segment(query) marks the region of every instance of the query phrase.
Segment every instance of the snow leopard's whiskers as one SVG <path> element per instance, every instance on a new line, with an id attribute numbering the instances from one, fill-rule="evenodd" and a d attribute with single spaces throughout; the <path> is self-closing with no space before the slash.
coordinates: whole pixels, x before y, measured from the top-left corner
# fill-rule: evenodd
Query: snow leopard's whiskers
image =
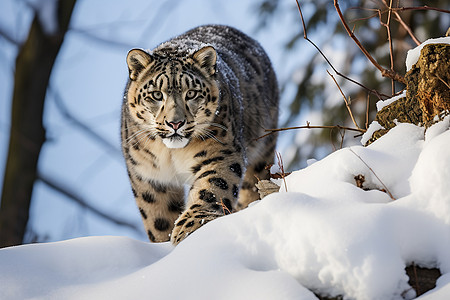
<path id="1" fill-rule="evenodd" d="M 143 134 L 144 134 L 149 130 L 145 129 L 141 129 L 135 132 L 126 139 L 126 143 L 127 145 L 131 143 L 131 141 L 134 141 L 135 139 L 136 138 Z M 129 129 L 128 127 L 127 129 Z"/>
<path id="2" fill-rule="evenodd" d="M 139 130 L 138 132 L 134 134 L 127 140 L 127 144 L 130 144 L 133 140 L 133 142 L 135 141 L 136 142 L 131 145 L 134 147 L 139 144 L 147 137 L 147 139 L 146 144 L 148 140 L 152 135 L 153 134 L 150 130 L 146 129 L 141 129 L 143 130 Z"/>
<path id="3" fill-rule="evenodd" d="M 211 123 L 206 123 L 204 124 L 208 124 L 208 125 L 222 129 L 226 131 L 228 131 L 228 128 L 221 124 L 210 122 Z"/>
<path id="4" fill-rule="evenodd" d="M 205 128 L 201 128 L 200 133 L 203 136 L 207 138 L 210 138 L 219 143 L 223 145 L 224 143 L 214 135 L 212 130 Z M 204 138 L 203 140 L 205 140 Z"/>

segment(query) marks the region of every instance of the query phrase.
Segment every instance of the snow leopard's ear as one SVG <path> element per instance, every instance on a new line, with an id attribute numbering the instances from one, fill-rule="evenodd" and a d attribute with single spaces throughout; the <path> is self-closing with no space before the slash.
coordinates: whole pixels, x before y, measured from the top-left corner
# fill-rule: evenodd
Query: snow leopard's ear
<path id="1" fill-rule="evenodd" d="M 212 46 L 206 46 L 196 51 L 192 56 L 192 58 L 202 67 L 200 68 L 206 69 L 207 73 L 210 75 L 214 75 L 216 71 L 216 64 L 217 54 L 215 50 Z"/>
<path id="2" fill-rule="evenodd" d="M 152 62 L 153 60 L 152 56 L 146 52 L 140 49 L 133 49 L 128 52 L 127 59 L 127 63 L 129 71 L 129 76 L 132 81 L 136 80 L 140 72 Z"/>

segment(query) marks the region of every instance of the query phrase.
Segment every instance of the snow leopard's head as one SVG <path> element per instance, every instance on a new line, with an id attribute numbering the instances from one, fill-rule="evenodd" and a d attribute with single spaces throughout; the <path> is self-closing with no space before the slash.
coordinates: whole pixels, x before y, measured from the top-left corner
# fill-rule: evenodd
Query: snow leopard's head
<path id="1" fill-rule="evenodd" d="M 169 148 L 184 148 L 192 138 L 205 138 L 210 134 L 208 130 L 216 112 L 219 95 L 219 91 L 216 80 L 216 61 L 217 55 L 215 49 L 210 46 L 203 47 L 190 54 L 181 53 L 174 47 L 167 46 L 156 50 L 151 53 L 138 49 L 134 49 L 129 52 L 127 58 L 130 79 L 127 92 L 127 103 L 129 114 L 140 127 L 143 138 L 161 138 L 164 144 Z"/>

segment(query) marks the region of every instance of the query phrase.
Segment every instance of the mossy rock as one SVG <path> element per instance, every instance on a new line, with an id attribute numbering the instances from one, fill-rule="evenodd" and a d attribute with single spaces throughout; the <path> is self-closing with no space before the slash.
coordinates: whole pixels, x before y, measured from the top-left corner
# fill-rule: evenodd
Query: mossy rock
<path id="1" fill-rule="evenodd" d="M 407 98 L 419 103 L 422 114 L 422 121 L 425 126 L 429 126 L 433 121 L 434 117 L 444 111 L 450 111 L 450 89 L 448 85 L 450 84 L 450 74 L 449 70 L 450 62 L 450 44 L 430 44 L 423 47 L 418 61 L 406 75 L 405 77 L 407 84 Z"/>
<path id="2" fill-rule="evenodd" d="M 400 99 L 382 108 L 377 114 L 375 120 L 384 128 L 374 132 L 371 138 L 367 141 L 366 146 L 370 144 L 385 134 L 398 123 L 411 123 L 420 126 L 428 127 L 438 120 L 442 119 L 446 115 L 450 114 L 450 74 L 449 70 L 450 62 L 450 44 L 428 44 L 422 48 L 420 56 L 418 60 L 406 74 L 405 79 L 407 84 L 406 91 L 406 97 Z"/>

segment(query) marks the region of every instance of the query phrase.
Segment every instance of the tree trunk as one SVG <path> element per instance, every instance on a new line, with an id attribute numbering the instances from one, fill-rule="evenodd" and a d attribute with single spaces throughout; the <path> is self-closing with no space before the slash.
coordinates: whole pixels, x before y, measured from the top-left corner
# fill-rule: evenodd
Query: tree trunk
<path id="1" fill-rule="evenodd" d="M 39 153 L 45 140 L 45 131 L 42 120 L 45 96 L 52 68 L 66 33 L 76 0 L 59 1 L 57 11 L 58 30 L 53 34 L 49 35 L 44 32 L 40 22 L 36 14 L 31 25 L 28 37 L 19 51 L 16 61 L 13 96 L 10 137 L 7 161 L 4 178 L 0 210 L 0 247 L 15 245 L 22 243 L 28 221 L 33 185 L 36 178 Z"/>

